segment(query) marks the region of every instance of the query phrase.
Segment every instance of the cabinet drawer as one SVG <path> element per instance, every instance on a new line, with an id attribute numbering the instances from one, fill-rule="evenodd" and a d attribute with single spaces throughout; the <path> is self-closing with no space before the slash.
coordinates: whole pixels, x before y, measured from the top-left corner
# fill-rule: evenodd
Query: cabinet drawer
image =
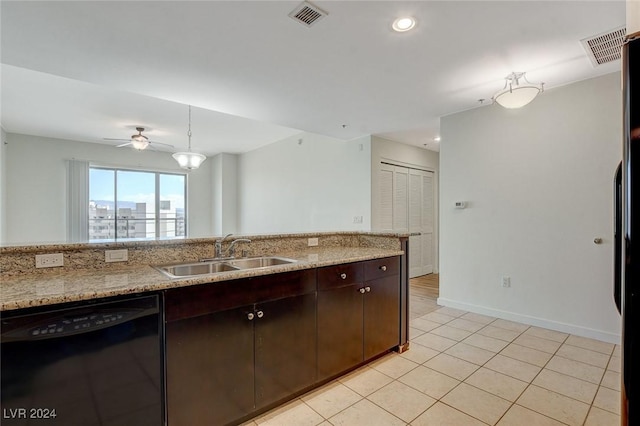
<path id="1" fill-rule="evenodd" d="M 399 274 L 399 258 L 397 257 L 381 258 L 364 262 L 364 276 L 365 281 L 376 279 Z"/>
<path id="2" fill-rule="evenodd" d="M 316 291 L 316 275 L 313 269 L 281 273 L 252 278 L 252 288 L 254 296 L 254 302 L 257 303 L 301 295 L 314 292 Z"/>
<path id="3" fill-rule="evenodd" d="M 165 293 L 165 318 L 167 322 L 203 315 L 253 303 L 255 297 L 251 289 L 251 283 L 250 279 L 236 280 L 217 282 L 167 290 Z"/>
<path id="4" fill-rule="evenodd" d="M 249 278 L 211 283 L 167 290 L 165 294 L 165 303 L 166 321 L 169 322 L 230 309 L 242 306 L 315 292 L 316 287 L 314 270 L 302 270 Z"/>
<path id="5" fill-rule="evenodd" d="M 318 290 L 322 290 L 340 287 L 356 283 L 364 282 L 364 269 L 362 261 L 355 263 L 351 263 L 318 268 Z"/>

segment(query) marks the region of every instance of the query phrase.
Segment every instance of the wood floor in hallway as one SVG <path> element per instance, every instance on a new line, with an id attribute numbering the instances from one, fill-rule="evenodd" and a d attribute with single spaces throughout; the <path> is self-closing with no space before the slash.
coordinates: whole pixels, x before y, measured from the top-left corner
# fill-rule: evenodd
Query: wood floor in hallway
<path id="1" fill-rule="evenodd" d="M 439 274 L 429 274 L 410 279 L 410 300 L 409 304 L 410 310 L 410 318 L 413 319 L 421 316 L 438 309 L 438 305 L 436 303 L 437 298 L 439 295 Z"/>

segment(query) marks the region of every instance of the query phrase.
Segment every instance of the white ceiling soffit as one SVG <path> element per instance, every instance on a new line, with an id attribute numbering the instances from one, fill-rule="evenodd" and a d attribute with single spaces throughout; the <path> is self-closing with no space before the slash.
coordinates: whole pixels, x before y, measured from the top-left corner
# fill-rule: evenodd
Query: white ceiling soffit
<path id="1" fill-rule="evenodd" d="M 626 27 L 623 27 L 581 40 L 584 48 L 593 66 L 596 67 L 611 62 L 619 60 L 621 57 L 621 50 L 626 32 Z"/>
<path id="2" fill-rule="evenodd" d="M 185 150 L 187 146 L 188 106 L 182 104 L 128 92 L 119 91 L 97 85 L 6 65 L 0 67 L 1 86 L 2 124 L 6 132 L 69 140 L 117 145 L 122 142 L 104 140 L 104 138 L 129 138 L 139 126 L 145 128 L 145 135 L 154 141 L 174 145 L 173 151 Z M 192 148 L 211 156 L 221 152 L 240 153 L 298 134 L 299 130 L 293 129 L 199 108 L 192 108 Z M 163 146 L 155 146 L 159 150 L 164 150 Z"/>
<path id="3" fill-rule="evenodd" d="M 330 15 L 309 29 L 287 16 L 300 1 L 40 1 L 0 1 L 1 63 L 88 83 L 119 93 L 134 93 L 172 102 L 330 136 L 346 140 L 369 134 L 421 146 L 438 135 L 439 117 L 478 106 L 478 98 L 488 99 L 504 85 L 504 76 L 513 71 L 526 71 L 529 81 L 544 81 L 546 89 L 620 70 L 619 60 L 593 68 L 578 40 L 625 25 L 625 0 L 597 1 L 317 1 L 313 2 Z M 411 32 L 397 33 L 390 28 L 394 18 L 408 14 L 416 18 L 417 25 Z M 164 120 L 149 118 L 152 123 L 132 123 L 154 128 Z M 117 127 L 103 133 L 99 137 L 117 137 Z M 73 117 L 69 118 L 66 127 L 78 126 Z M 196 116 L 194 120 L 194 142 L 198 136 Z M 4 114 L 14 106 L 2 104 Z M 31 114 L 32 122 L 43 119 Z M 104 117 L 93 117 L 94 125 Z"/>

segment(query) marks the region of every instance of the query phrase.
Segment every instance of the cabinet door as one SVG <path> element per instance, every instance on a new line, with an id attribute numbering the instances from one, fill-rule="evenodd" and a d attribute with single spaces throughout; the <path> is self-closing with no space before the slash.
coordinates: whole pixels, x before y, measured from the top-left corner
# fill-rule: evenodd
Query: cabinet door
<path id="1" fill-rule="evenodd" d="M 400 305 L 399 276 L 395 275 L 365 282 L 364 313 L 364 359 L 368 359 L 399 345 L 400 341 L 399 307 Z"/>
<path id="2" fill-rule="evenodd" d="M 220 425 L 228 423 L 251 412 L 254 407 L 254 322 L 247 318 L 248 313 L 253 311 L 253 306 L 248 306 L 166 323 L 167 402 L 168 424 L 173 425 Z"/>
<path id="3" fill-rule="evenodd" d="M 363 361 L 363 295 L 359 290 L 364 286 L 360 283 L 318 292 L 318 379 L 323 380 L 345 371 Z"/>
<path id="4" fill-rule="evenodd" d="M 313 384 L 316 378 L 316 341 L 315 337 L 316 323 L 316 292 L 293 297 L 289 297 L 256 305 L 255 332 L 255 389 L 256 407 L 259 408 L 282 399 Z"/>

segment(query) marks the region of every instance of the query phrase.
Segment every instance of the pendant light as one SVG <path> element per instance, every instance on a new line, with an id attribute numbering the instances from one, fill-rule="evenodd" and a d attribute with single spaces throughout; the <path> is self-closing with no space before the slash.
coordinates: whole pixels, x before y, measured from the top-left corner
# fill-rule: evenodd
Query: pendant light
<path id="1" fill-rule="evenodd" d="M 191 107 L 189 104 L 189 114 L 188 141 L 188 151 L 184 152 L 176 152 L 171 156 L 177 161 L 181 168 L 191 170 L 196 169 L 200 166 L 202 162 L 206 160 L 206 156 L 201 154 L 192 152 L 191 149 L 191 138 L 192 134 L 191 129 Z"/>
<path id="2" fill-rule="evenodd" d="M 536 84 L 530 83 L 526 78 L 524 72 L 513 72 L 505 78 L 505 84 L 504 88 L 496 93 L 491 99 L 505 108 L 511 109 L 520 108 L 533 101 L 538 94 L 544 92 L 544 83 Z"/>

